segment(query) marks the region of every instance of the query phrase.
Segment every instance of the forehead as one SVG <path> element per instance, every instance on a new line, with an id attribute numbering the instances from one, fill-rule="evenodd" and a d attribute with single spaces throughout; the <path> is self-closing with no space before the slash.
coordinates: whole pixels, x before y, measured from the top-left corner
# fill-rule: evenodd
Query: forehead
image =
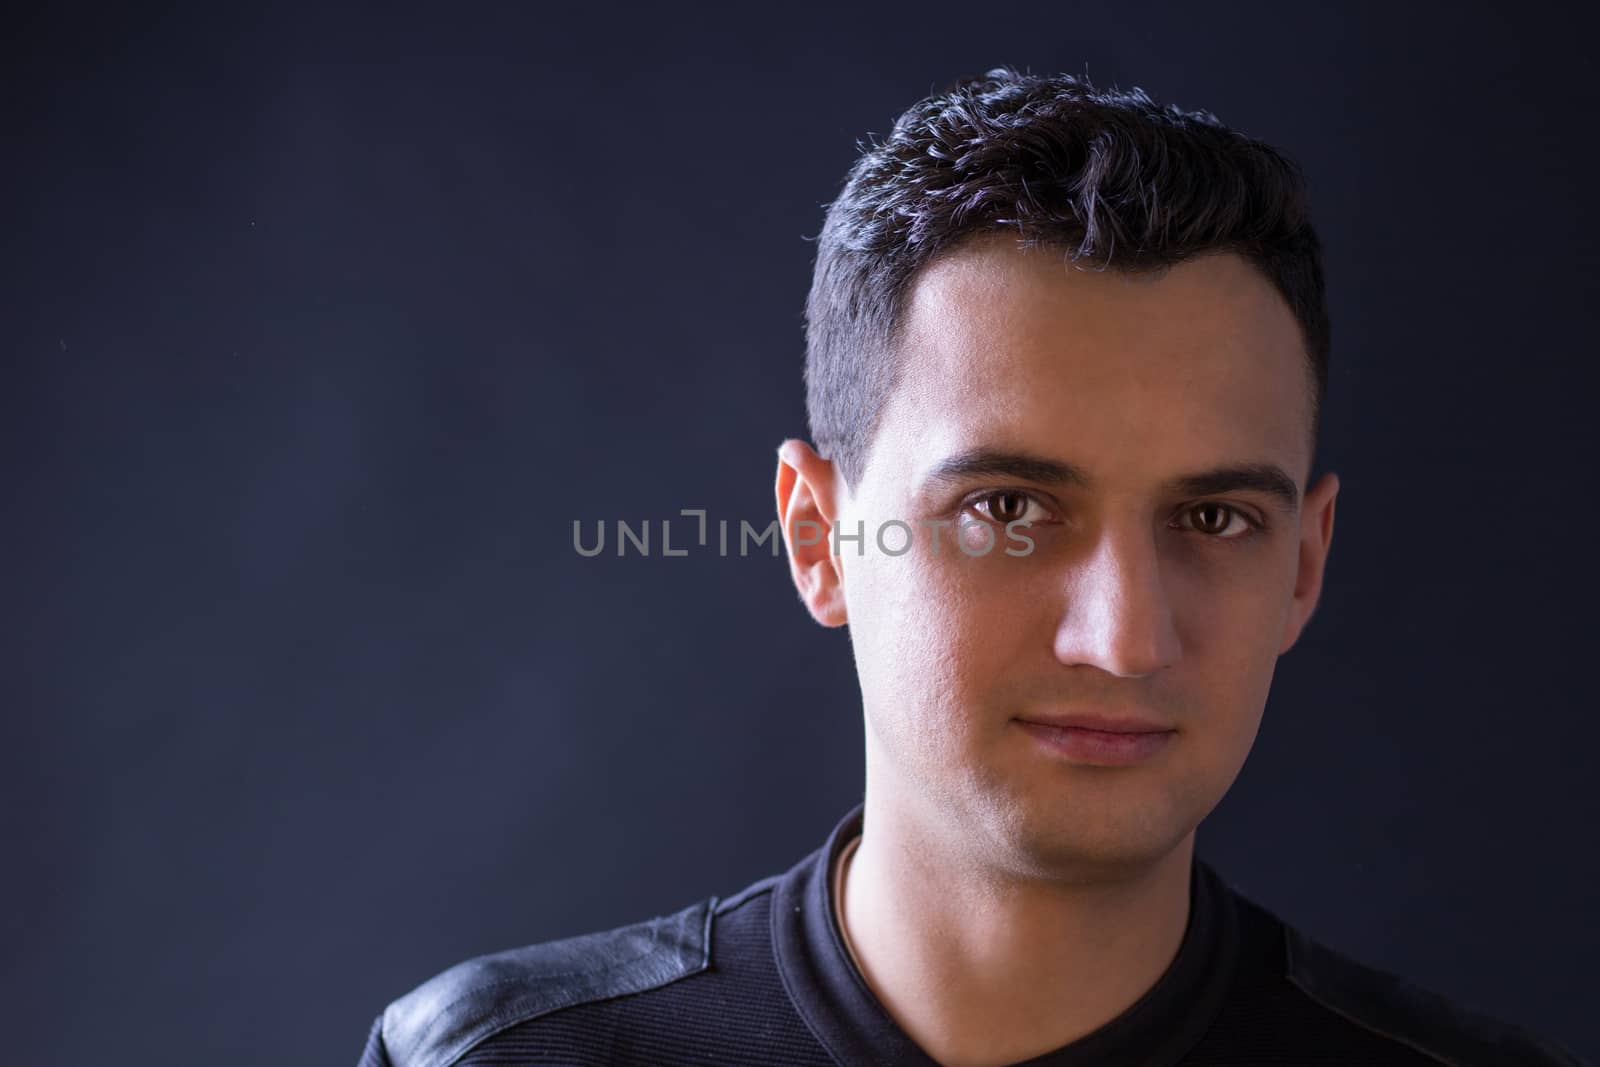
<path id="1" fill-rule="evenodd" d="M 1138 275 L 1074 265 L 1062 250 L 1041 246 L 1022 250 L 1009 235 L 979 239 L 934 262 L 919 276 L 908 299 L 899 349 L 903 364 L 898 384 L 880 420 L 869 463 L 868 480 L 880 473 L 903 483 L 955 452 L 976 446 L 1012 448 L 1075 464 L 1096 477 L 1156 483 L 1191 470 L 1236 463 L 1275 463 L 1302 479 L 1309 461 L 1310 375 L 1297 321 L 1269 281 L 1242 257 L 1229 253 L 1207 255 L 1175 265 L 1162 273 Z"/>

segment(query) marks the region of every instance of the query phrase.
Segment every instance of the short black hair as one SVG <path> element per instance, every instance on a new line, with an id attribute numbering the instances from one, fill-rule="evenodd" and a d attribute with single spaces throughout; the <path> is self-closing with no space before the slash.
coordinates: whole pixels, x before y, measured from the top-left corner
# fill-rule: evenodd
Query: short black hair
<path id="1" fill-rule="evenodd" d="M 882 144 L 868 144 L 825 214 L 805 313 L 807 414 L 814 444 L 851 486 L 858 485 L 881 411 L 896 385 L 903 361 L 896 352 L 906 300 L 919 270 L 973 234 L 1015 230 L 1023 243 L 1063 247 L 1108 269 L 1153 273 L 1205 252 L 1235 252 L 1254 264 L 1273 283 L 1299 322 L 1310 366 L 1313 451 L 1327 379 L 1330 333 L 1319 239 L 1310 221 L 1305 183 L 1297 164 L 1271 146 L 1226 127 L 1212 113 L 1157 105 L 1141 88 L 1100 90 L 1083 77 L 1031 75 L 1000 66 L 919 101 L 898 118 Z"/>

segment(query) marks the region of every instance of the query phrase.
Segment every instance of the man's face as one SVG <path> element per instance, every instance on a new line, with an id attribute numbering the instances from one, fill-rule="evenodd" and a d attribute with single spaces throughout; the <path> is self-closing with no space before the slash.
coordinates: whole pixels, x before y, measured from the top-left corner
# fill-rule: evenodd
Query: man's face
<path id="1" fill-rule="evenodd" d="M 867 717 L 869 789 L 893 791 L 895 806 L 922 813 L 1022 872 L 1112 871 L 1145 864 L 1172 850 L 1212 810 L 1235 779 L 1256 736 L 1277 656 L 1292 644 L 1315 602 L 1337 485 L 1330 475 L 1302 500 L 1309 464 L 1309 370 L 1295 318 L 1268 281 L 1242 258 L 1225 253 L 1188 261 L 1155 278 L 1074 267 L 1055 249 L 1020 250 L 1009 237 L 984 237 L 931 265 L 919 278 L 907 307 L 903 378 L 884 411 L 860 485 L 837 505 L 845 534 L 866 523 L 863 555 L 847 540 L 837 561 Z M 1118 765 L 1048 746 L 1024 721 L 1080 713 L 1142 718 L 1174 729 L 1149 756 Z M 971 471 L 984 456 L 1025 456 L 1068 468 L 1077 476 L 1057 481 L 1048 469 Z M 916 530 L 909 552 L 889 556 L 875 541 L 880 524 L 896 518 Z M 1021 516 L 1033 547 L 1006 535 L 1004 522 Z M 905 532 L 891 528 L 884 543 L 899 552 Z M 1288 496 L 1272 492 L 1272 472 L 1283 473 Z"/>

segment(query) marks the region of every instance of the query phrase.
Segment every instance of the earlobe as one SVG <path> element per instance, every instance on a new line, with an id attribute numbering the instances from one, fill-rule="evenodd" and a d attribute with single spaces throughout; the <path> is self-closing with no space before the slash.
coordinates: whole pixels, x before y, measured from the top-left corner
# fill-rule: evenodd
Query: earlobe
<path id="1" fill-rule="evenodd" d="M 779 449 L 775 491 L 778 518 L 788 556 L 791 574 L 799 595 L 814 619 L 824 626 L 837 627 L 847 623 L 842 568 L 832 552 L 832 533 L 837 515 L 835 496 L 837 484 L 833 463 L 821 457 L 804 441 L 788 438 Z"/>
<path id="2" fill-rule="evenodd" d="M 1333 533 L 1335 506 L 1339 485 L 1337 475 L 1330 472 L 1323 475 L 1305 495 L 1302 505 L 1295 577 L 1291 603 L 1284 635 L 1279 651 L 1280 656 L 1294 645 L 1314 612 L 1319 600 Z"/>

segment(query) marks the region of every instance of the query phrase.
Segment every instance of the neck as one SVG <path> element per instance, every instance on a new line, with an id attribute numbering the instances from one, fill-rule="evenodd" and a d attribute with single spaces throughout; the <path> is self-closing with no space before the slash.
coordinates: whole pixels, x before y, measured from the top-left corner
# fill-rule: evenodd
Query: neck
<path id="1" fill-rule="evenodd" d="M 1154 985 L 1176 956 L 1188 922 L 1193 832 L 1166 855 L 1148 865 L 1096 877 L 1082 871 L 1070 881 L 1025 877 L 986 866 L 983 859 L 922 828 L 915 820 L 889 803 L 876 803 L 869 788 L 861 838 L 842 877 L 836 905 L 846 943 L 870 988 L 907 1035 L 944 1067 L 991 1067 L 1025 1060 L 1075 1041 L 1117 1017 Z"/>

